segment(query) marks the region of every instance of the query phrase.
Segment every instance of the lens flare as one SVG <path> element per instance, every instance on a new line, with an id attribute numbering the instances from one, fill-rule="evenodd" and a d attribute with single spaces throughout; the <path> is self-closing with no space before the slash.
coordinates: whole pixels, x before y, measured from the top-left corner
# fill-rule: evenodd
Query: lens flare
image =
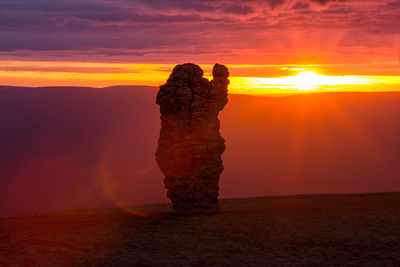
<path id="1" fill-rule="evenodd" d="M 99 184 L 104 194 L 114 205 L 114 206 L 122 211 L 138 217 L 145 217 L 149 215 L 136 209 L 137 207 L 132 206 L 128 198 L 127 200 L 126 188 L 130 188 L 135 192 L 134 188 L 136 184 L 135 183 L 142 170 L 131 169 L 131 167 L 123 163 L 118 163 L 118 159 L 112 151 L 111 146 L 106 146 L 100 160 L 98 171 Z"/>

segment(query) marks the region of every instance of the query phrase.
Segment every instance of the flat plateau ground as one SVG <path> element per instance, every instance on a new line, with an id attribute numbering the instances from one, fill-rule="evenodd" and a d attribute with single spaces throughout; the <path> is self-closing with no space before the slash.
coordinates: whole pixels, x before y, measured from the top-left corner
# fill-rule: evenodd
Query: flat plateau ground
<path id="1" fill-rule="evenodd" d="M 169 204 L 149 205 L 129 208 L 130 213 L 114 208 L 94 209 L 52 213 L 29 216 L 0 218 L 0 265 L 5 266 L 19 265 L 30 266 L 250 266 L 394 266 L 400 263 L 400 193 L 378 193 L 374 194 L 333 195 L 311 195 L 280 197 L 268 197 L 221 200 L 221 213 L 213 216 L 182 216 L 174 215 Z"/>

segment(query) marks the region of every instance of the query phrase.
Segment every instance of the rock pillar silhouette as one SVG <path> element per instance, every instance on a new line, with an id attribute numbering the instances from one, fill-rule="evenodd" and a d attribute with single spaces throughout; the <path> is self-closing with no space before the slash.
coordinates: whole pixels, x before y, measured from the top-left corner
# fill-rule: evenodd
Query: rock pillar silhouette
<path id="1" fill-rule="evenodd" d="M 219 181 L 220 174 L 223 170 L 223 164 L 221 156 L 225 149 L 225 141 L 220 135 L 220 122 L 217 114 L 223 109 L 227 102 L 227 88 L 229 84 L 229 73 L 227 67 L 215 63 L 213 70 L 213 80 L 209 81 L 203 77 L 203 71 L 198 65 L 187 63 L 176 66 L 165 84 L 161 86 L 157 96 L 156 103 L 160 105 L 161 119 L 161 127 L 156 158 L 158 165 L 165 176 L 164 183 L 167 190 L 167 195 L 171 200 L 175 211 L 179 213 L 216 213 L 219 209 L 218 201 Z"/>

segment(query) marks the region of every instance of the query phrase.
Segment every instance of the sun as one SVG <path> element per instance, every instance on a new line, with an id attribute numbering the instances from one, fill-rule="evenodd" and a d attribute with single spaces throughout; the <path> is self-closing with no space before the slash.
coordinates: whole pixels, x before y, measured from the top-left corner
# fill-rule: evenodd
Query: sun
<path id="1" fill-rule="evenodd" d="M 345 89 L 346 90 L 351 90 L 359 88 L 360 85 L 369 85 L 377 82 L 371 77 L 344 75 L 340 76 L 336 75 L 327 75 L 319 74 L 314 71 L 305 69 L 303 71 L 296 73 L 292 76 L 270 77 L 230 77 L 231 83 L 233 90 L 230 90 L 231 94 L 235 89 L 235 93 L 254 94 L 267 94 L 284 93 L 313 92 L 338 91 Z"/>
<path id="2" fill-rule="evenodd" d="M 298 90 L 312 90 L 316 88 L 320 85 L 324 83 L 324 76 L 316 73 L 312 71 L 303 71 L 298 74 L 298 75 L 294 77 L 294 83 Z"/>

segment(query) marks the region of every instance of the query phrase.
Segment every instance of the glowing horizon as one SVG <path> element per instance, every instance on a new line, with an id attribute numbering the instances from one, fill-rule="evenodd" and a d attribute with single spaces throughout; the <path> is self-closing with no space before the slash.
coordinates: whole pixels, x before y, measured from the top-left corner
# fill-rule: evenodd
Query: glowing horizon
<path id="1" fill-rule="evenodd" d="M 122 63 L 65 62 L 19 61 L 0 61 L 0 85 L 37 87 L 44 86 L 73 86 L 104 87 L 120 85 L 132 85 L 159 86 L 167 80 L 171 71 L 176 64 L 168 64 L 138 63 L 134 64 Z M 346 75 L 324 74 L 326 65 L 254 65 L 233 64 L 228 66 L 231 72 L 229 92 L 233 94 L 257 94 L 255 95 L 335 91 L 400 91 L 400 76 L 394 75 Z M 205 71 L 204 77 L 212 79 L 211 72 L 212 64 L 199 64 Z"/>

